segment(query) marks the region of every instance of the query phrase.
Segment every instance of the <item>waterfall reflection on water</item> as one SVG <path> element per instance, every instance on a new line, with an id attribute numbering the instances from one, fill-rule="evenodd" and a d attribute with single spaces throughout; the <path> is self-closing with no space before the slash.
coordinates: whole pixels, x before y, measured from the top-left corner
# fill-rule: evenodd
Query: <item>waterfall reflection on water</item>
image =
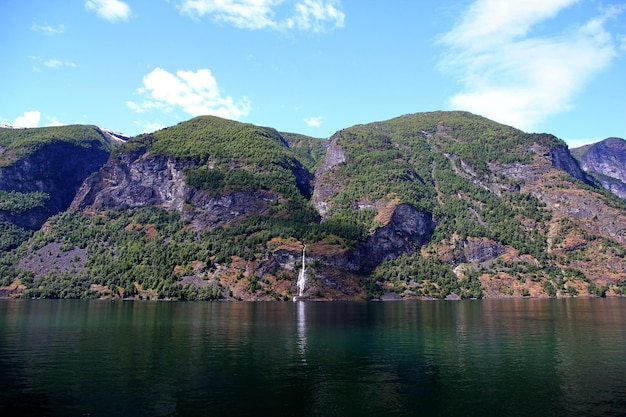
<path id="1" fill-rule="evenodd" d="M 296 314 L 297 316 L 297 346 L 299 355 L 303 364 L 306 364 L 307 335 L 306 332 L 306 303 L 303 301 L 298 301 L 297 304 Z"/>

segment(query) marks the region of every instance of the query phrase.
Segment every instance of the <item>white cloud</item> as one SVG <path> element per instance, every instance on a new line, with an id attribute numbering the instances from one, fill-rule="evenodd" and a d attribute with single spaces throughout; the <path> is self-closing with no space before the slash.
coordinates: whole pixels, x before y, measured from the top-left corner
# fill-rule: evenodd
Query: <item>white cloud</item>
<path id="1" fill-rule="evenodd" d="M 31 26 L 31 30 L 35 31 L 39 31 L 43 32 L 47 35 L 52 35 L 61 34 L 65 32 L 65 28 L 64 25 L 58 25 L 56 28 L 49 25 L 40 25 L 34 24 Z"/>
<path id="2" fill-rule="evenodd" d="M 76 67 L 76 64 L 66 61 L 62 61 L 55 59 L 50 59 L 43 62 L 43 65 L 50 68 L 72 67 Z"/>
<path id="3" fill-rule="evenodd" d="M 140 105 L 132 101 L 126 101 L 126 105 L 132 110 L 138 113 L 144 113 L 146 110 Z"/>
<path id="4" fill-rule="evenodd" d="M 128 20 L 131 14 L 130 6 L 125 2 L 118 0 L 87 0 L 85 3 L 85 7 L 89 10 L 94 11 L 101 17 L 112 22 L 116 22 L 122 20 Z"/>
<path id="5" fill-rule="evenodd" d="M 343 26 L 345 15 L 339 8 L 339 0 L 304 0 L 296 1 L 274 0 L 182 0 L 181 13 L 199 17 L 206 15 L 213 16 L 216 20 L 226 22 L 240 28 L 253 29 L 269 28 L 274 29 L 295 29 L 318 32 L 331 28 Z M 284 2 L 292 6 L 291 12 L 284 13 L 285 7 Z"/>
<path id="6" fill-rule="evenodd" d="M 305 0 L 302 2 L 298 2 L 295 7 L 297 13 L 291 18 L 286 19 L 287 27 L 295 27 L 302 30 L 310 30 L 314 32 L 320 32 L 325 30 L 327 21 L 337 27 L 343 27 L 345 15 L 341 10 L 337 9 L 333 3 L 316 0 Z"/>
<path id="7" fill-rule="evenodd" d="M 319 127 L 322 125 L 324 118 L 325 117 L 319 116 L 315 116 L 317 117 L 312 117 L 304 119 L 305 122 L 308 126 L 313 127 Z"/>
<path id="8" fill-rule="evenodd" d="M 38 111 L 26 111 L 23 115 L 18 117 L 10 124 L 14 125 L 12 126 L 29 128 L 38 126 L 42 114 Z"/>
<path id="9" fill-rule="evenodd" d="M 464 14 L 460 22 L 449 32 L 443 36 L 444 43 L 463 47 L 467 49 L 484 49 L 491 46 L 509 42 L 513 39 L 526 35 L 529 30 L 535 23 L 554 16 L 564 8 L 577 2 L 579 0 L 529 0 L 517 2 L 513 1 L 491 0 L 476 0 Z"/>
<path id="10" fill-rule="evenodd" d="M 213 15 L 216 20 L 228 22 L 238 27 L 252 29 L 258 29 L 268 27 L 275 27 L 276 23 L 273 20 L 273 8 L 279 5 L 284 0 L 184 0 L 181 7 L 182 13 L 201 17 L 205 15 Z"/>
<path id="11" fill-rule="evenodd" d="M 607 19 L 620 13 L 623 8 L 609 8 L 601 15 L 580 26 L 550 37 L 529 36 L 530 29 L 538 23 L 555 16 L 564 8 L 576 2 L 576 0 L 536 0 L 520 2 L 506 2 L 498 0 L 478 0 L 468 10 L 457 25 L 449 32 L 442 36 L 440 43 L 447 46 L 448 50 L 441 63 L 442 67 L 456 75 L 463 85 L 464 91 L 450 98 L 450 107 L 471 111 L 504 123 L 526 130 L 531 130 L 546 117 L 567 110 L 575 94 L 580 91 L 586 82 L 606 67 L 617 54 L 616 42 L 604 27 Z"/>
<path id="12" fill-rule="evenodd" d="M 47 115 L 46 120 L 49 122 L 45 125 L 48 126 L 64 126 L 67 124 L 62 122 L 61 122 L 55 118 Z"/>
<path id="13" fill-rule="evenodd" d="M 230 119 L 238 119 L 248 114 L 250 110 L 250 101 L 245 97 L 237 103 L 231 96 L 222 96 L 216 81 L 209 69 L 201 69 L 196 72 L 178 70 L 175 75 L 161 68 L 156 68 L 143 78 L 143 87 L 138 89 L 138 93 L 146 99 L 140 104 L 130 101 L 126 103 L 128 107 L 137 112 L 142 113 L 155 108 L 170 111 L 178 107 L 192 116 L 205 115 L 213 115 Z"/>

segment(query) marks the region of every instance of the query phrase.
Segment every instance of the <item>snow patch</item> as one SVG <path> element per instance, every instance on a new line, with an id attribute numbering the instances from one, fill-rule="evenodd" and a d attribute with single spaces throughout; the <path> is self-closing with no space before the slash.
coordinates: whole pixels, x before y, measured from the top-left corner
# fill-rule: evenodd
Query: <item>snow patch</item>
<path id="1" fill-rule="evenodd" d="M 99 127 L 100 131 L 108 137 L 109 139 L 121 142 L 126 142 L 130 137 L 130 135 L 129 135 L 115 131 Z"/>

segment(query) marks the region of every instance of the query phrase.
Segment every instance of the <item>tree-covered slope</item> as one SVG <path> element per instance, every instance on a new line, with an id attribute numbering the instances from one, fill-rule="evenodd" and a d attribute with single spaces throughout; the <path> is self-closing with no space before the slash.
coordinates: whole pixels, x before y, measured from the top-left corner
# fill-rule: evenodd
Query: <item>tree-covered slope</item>
<path id="1" fill-rule="evenodd" d="M 0 128 L 0 232 L 0 251 L 16 246 L 30 234 L 30 230 L 38 229 L 48 217 L 68 208 L 76 191 L 86 177 L 97 170 L 104 164 L 119 141 L 113 139 L 105 132 L 94 126 L 74 125 L 68 126 L 22 129 Z"/>
<path id="2" fill-rule="evenodd" d="M 391 293 L 406 298 L 554 296 L 624 294 L 626 286 L 626 211 L 622 201 L 595 187 L 584 175 L 562 141 L 548 134 L 528 134 L 466 112 L 434 112 L 415 114 L 340 130 L 328 142 L 212 117 L 201 117 L 127 141 L 78 191 L 70 210 L 53 217 L 32 238 L 0 259 L 0 279 L 21 294 L 34 297 L 80 297 L 277 300 L 293 298 L 306 244 L 306 299 L 358 299 Z"/>
<path id="3" fill-rule="evenodd" d="M 398 203 L 406 203 L 433 214 L 437 226 L 429 244 L 419 252 L 384 262 L 373 275 L 380 292 L 393 290 L 407 296 L 446 296 L 453 292 L 461 296 L 545 295 L 555 293 L 587 293 L 599 287 L 620 291 L 626 276 L 626 266 L 623 262 L 626 220 L 622 205 L 582 181 L 585 177 L 560 140 L 551 135 L 526 133 L 465 112 L 434 112 L 408 115 L 387 121 L 351 127 L 336 133 L 331 140 L 326 160 L 317 170 L 313 202 L 327 222 L 336 223 L 359 230 L 362 236 L 368 235 L 388 218 L 388 214 Z M 581 241 L 579 247 L 565 242 L 579 238 L 568 237 L 571 230 L 562 225 L 569 220 Z M 573 207 L 585 207 L 579 212 Z M 567 199 L 567 205 L 558 202 Z"/>
<path id="4" fill-rule="evenodd" d="M 315 138 L 299 134 L 282 132 L 280 133 L 299 160 L 311 171 L 314 171 L 324 158 L 328 144 L 328 140 L 325 139 Z"/>
<path id="5" fill-rule="evenodd" d="M 300 239 L 319 219 L 308 200 L 312 175 L 298 160 L 281 135 L 276 130 L 212 117 L 200 117 L 153 133 L 132 138 L 117 151 L 100 171 L 86 180 L 74 199 L 72 210 L 49 220 L 46 227 L 10 256 L 2 275 L 9 281 L 17 277 L 29 284 L 27 294 L 39 297 L 87 297 L 93 294 L 108 294 L 112 296 L 190 299 L 258 297 L 281 300 L 291 289 L 276 290 L 266 282 L 271 275 L 275 281 L 289 282 L 293 271 L 281 272 L 279 262 L 272 259 L 271 239 Z M 253 262 L 243 269 L 251 273 L 243 283 L 236 265 Z M 71 283 L 71 289 L 61 290 Z"/>
<path id="6" fill-rule="evenodd" d="M 284 138 L 274 129 L 236 122 L 211 116 L 205 116 L 196 118 L 162 130 L 132 138 L 118 153 L 131 154 L 139 150 L 153 156 L 164 156 L 187 162 L 189 166 L 186 170 L 187 183 L 197 188 L 211 189 L 217 192 L 240 189 L 271 189 L 290 196 L 300 193 L 307 196 L 310 191 L 310 176 L 288 147 Z"/>
<path id="7" fill-rule="evenodd" d="M 61 143 L 111 152 L 119 144 L 114 141 L 105 133 L 97 127 L 92 125 L 66 125 L 37 128 L 0 128 L 0 167 L 10 166 L 18 161 L 26 158 L 41 149 L 51 144 Z"/>

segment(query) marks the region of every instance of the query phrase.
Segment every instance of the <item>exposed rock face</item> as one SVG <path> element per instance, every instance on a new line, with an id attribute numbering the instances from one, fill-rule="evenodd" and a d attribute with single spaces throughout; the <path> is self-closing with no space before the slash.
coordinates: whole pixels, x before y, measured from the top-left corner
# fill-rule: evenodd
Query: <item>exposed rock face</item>
<path id="1" fill-rule="evenodd" d="M 8 191 L 15 191 L 23 193 L 36 192 L 44 192 L 50 196 L 45 208 L 38 208 L 22 213 L 13 215 L 0 211 L 0 220 L 8 221 L 22 227 L 33 229 L 38 229 L 51 216 L 67 209 L 85 178 L 102 167 L 109 157 L 109 152 L 94 143 L 92 147 L 87 147 L 65 142 L 53 142 L 41 148 L 29 156 L 16 162 L 9 166 L 0 168 L 0 189 Z"/>
<path id="2" fill-rule="evenodd" d="M 593 145 L 574 150 L 580 152 L 580 162 L 581 166 L 587 173 L 591 175 L 605 188 L 622 198 L 626 198 L 626 140 L 619 138 L 612 137 L 604 140 Z"/>
<path id="3" fill-rule="evenodd" d="M 550 154 L 553 166 L 559 169 L 561 169 L 569 173 L 572 177 L 588 183 L 594 183 L 582 170 L 570 153 L 567 147 L 563 146 L 556 146 L 551 150 Z"/>
<path id="4" fill-rule="evenodd" d="M 451 254 L 453 259 L 446 260 L 454 264 L 469 263 L 480 263 L 495 259 L 505 253 L 506 249 L 504 246 L 488 239 L 484 238 L 480 239 L 476 238 L 471 238 L 458 242 L 455 246 Z"/>
<path id="5" fill-rule="evenodd" d="M 72 204 L 72 208 L 83 208 L 89 206 L 99 209 L 115 208 L 120 209 L 142 207 L 148 205 L 160 205 L 170 210 L 182 210 L 185 199 L 189 189 L 184 180 L 184 163 L 172 160 L 164 156 L 142 158 L 142 153 L 138 152 L 133 154 L 121 154 L 119 160 L 113 159 L 104 166 L 101 171 L 87 179 L 78 192 Z"/>
<path id="6" fill-rule="evenodd" d="M 587 152 L 581 157 L 581 164 L 584 170 L 588 172 L 596 172 L 622 181 L 626 183 L 626 140 L 619 138 L 612 137 L 597 143 L 588 148 Z"/>
<path id="7" fill-rule="evenodd" d="M 241 216 L 262 213 L 267 209 L 268 204 L 278 198 L 277 194 L 270 191 L 258 190 L 247 192 L 233 192 L 228 194 L 216 195 L 190 187 L 185 180 L 184 168 L 192 164 L 188 161 L 177 160 L 164 156 L 152 156 L 141 151 L 133 153 L 120 154 L 119 159 L 113 158 L 96 174 L 87 179 L 78 192 L 72 204 L 72 208 L 79 209 L 90 207 L 98 210 L 134 208 L 155 205 L 170 211 L 179 211 L 184 218 L 191 220 L 192 226 L 200 229 L 214 227 L 231 221 Z"/>
<path id="8" fill-rule="evenodd" d="M 419 211 L 411 205 L 405 203 L 397 206 L 388 224 L 378 229 L 374 233 L 364 244 L 360 244 L 358 248 L 362 270 L 369 270 L 385 259 L 394 259 L 404 253 L 412 253 L 427 242 L 435 227 L 431 213 Z"/>
<path id="9" fill-rule="evenodd" d="M 185 207 L 182 213 L 184 218 L 191 220 L 191 224 L 198 229 L 209 228 L 230 222 L 241 216 L 259 214 L 265 212 L 269 204 L 277 199 L 278 195 L 272 192 L 266 191 L 236 192 L 223 195 L 211 195 L 201 190 L 191 190 L 188 196 L 190 205 Z"/>
<path id="10" fill-rule="evenodd" d="M 300 192 L 306 199 L 310 199 L 311 197 L 312 186 L 311 185 L 314 179 L 314 177 L 302 164 L 297 161 L 294 166 L 291 171 L 294 176 L 296 180 L 296 185 Z"/>
<path id="11" fill-rule="evenodd" d="M 343 150 L 338 141 L 338 134 L 332 137 L 323 163 L 317 169 L 315 173 L 315 186 L 312 198 L 313 205 L 324 219 L 330 209 L 329 198 L 340 191 L 340 186 L 332 182 L 327 180 L 333 171 L 337 166 L 345 161 L 345 155 Z"/>
<path id="12" fill-rule="evenodd" d="M 621 198 L 626 199 L 626 183 L 619 180 L 614 179 L 601 176 L 598 176 L 597 179 L 600 183 L 602 187 L 608 190 L 617 196 Z"/>
<path id="13" fill-rule="evenodd" d="M 382 261 L 388 259 L 394 259 L 405 253 L 413 253 L 427 243 L 435 227 L 435 224 L 430 213 L 420 211 L 411 205 L 404 203 L 396 207 L 389 222 L 375 231 L 365 242 L 359 242 L 354 250 L 328 255 L 316 255 L 315 257 L 322 262 L 337 266 L 348 271 L 364 273 L 368 273 Z"/>
<path id="14" fill-rule="evenodd" d="M 589 191 L 570 186 L 560 180 L 559 172 L 555 170 L 554 158 L 550 159 L 550 154 L 543 157 L 538 157 L 531 165 L 515 164 L 500 165 L 494 164 L 490 165 L 494 171 L 514 179 L 525 181 L 520 191 L 531 194 L 547 205 L 547 209 L 551 211 L 555 219 L 566 217 L 579 220 L 581 226 L 589 233 L 600 234 L 616 241 L 623 245 L 626 244 L 626 216 L 623 210 L 607 205 L 605 200 L 596 194 Z"/>

